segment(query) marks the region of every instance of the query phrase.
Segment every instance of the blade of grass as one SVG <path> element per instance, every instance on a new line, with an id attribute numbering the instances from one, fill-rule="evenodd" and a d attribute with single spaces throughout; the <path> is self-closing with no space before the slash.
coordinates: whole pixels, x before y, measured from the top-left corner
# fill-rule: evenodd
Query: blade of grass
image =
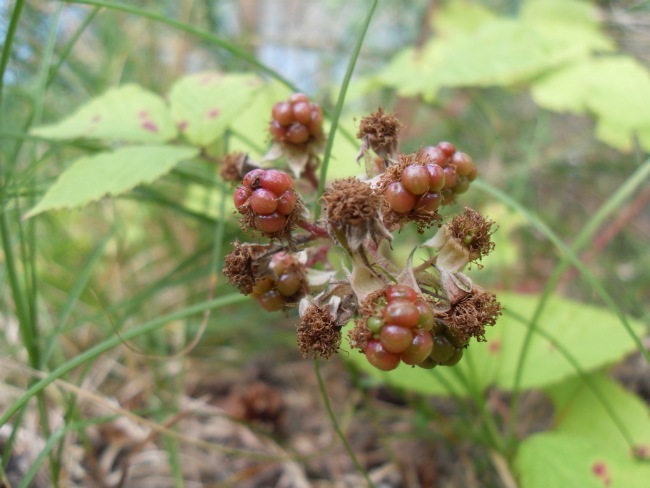
<path id="1" fill-rule="evenodd" d="M 33 385 L 4 412 L 0 418 L 0 425 L 5 423 L 35 395 L 41 392 L 44 388 L 82 364 L 95 359 L 106 352 L 120 345 L 123 340 L 130 340 L 159 329 L 170 322 L 180 320 L 195 314 L 201 313 L 206 310 L 219 308 L 243 302 L 250 298 L 239 294 L 231 294 L 219 298 L 190 306 L 183 309 L 157 318 L 121 333 L 121 336 L 112 336 L 78 355 L 59 366 Z"/>
<path id="2" fill-rule="evenodd" d="M 347 68 L 339 93 L 336 106 L 331 118 L 331 127 L 324 154 L 318 184 L 317 195 L 314 204 L 314 221 L 318 220 L 320 213 L 320 198 L 323 193 L 335 137 L 346 94 L 362 45 L 373 15 L 379 0 L 373 0 L 367 14 L 363 25 L 358 37 L 350 59 Z"/>

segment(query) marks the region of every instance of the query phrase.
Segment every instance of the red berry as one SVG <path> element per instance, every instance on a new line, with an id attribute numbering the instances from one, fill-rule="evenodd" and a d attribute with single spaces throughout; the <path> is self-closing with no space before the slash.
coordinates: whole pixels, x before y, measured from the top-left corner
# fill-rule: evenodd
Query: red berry
<path id="1" fill-rule="evenodd" d="M 443 142 L 439 142 L 437 146 L 444 154 L 447 158 L 451 158 L 454 154 L 456 150 L 455 146 L 452 143 L 444 141 Z"/>
<path id="2" fill-rule="evenodd" d="M 430 331 L 433 327 L 435 323 L 435 318 L 430 306 L 424 302 L 424 301 L 420 300 L 415 303 L 419 313 L 419 317 L 417 326 L 418 328 L 426 331 Z"/>
<path id="3" fill-rule="evenodd" d="M 278 122 L 282 126 L 287 126 L 294 122 L 294 118 L 292 106 L 289 102 L 277 102 L 273 107 L 272 112 L 272 116 L 274 120 Z"/>
<path id="4" fill-rule="evenodd" d="M 448 158 L 442 150 L 435 146 L 425 146 L 422 150 L 431 160 L 432 163 L 437 165 L 441 167 L 446 167 Z"/>
<path id="5" fill-rule="evenodd" d="M 365 352 L 367 358 L 370 363 L 377 368 L 384 371 L 389 371 L 394 369 L 398 366 L 400 359 L 399 354 L 390 353 L 384 349 L 379 341 L 375 340 L 372 340 L 368 342 Z"/>
<path id="6" fill-rule="evenodd" d="M 426 331 L 417 331 L 414 335 L 411 343 L 407 349 L 401 354 L 401 360 L 405 363 L 411 365 L 415 365 L 423 362 L 431 353 L 433 346 L 433 340 L 431 334 Z"/>
<path id="7" fill-rule="evenodd" d="M 294 93 L 289 97 L 288 101 L 293 104 L 300 102 L 309 102 L 309 98 L 305 94 L 301 93 Z"/>
<path id="8" fill-rule="evenodd" d="M 424 166 L 414 165 L 409 165 L 403 171 L 401 177 L 402 184 L 407 191 L 414 195 L 420 195 L 429 190 L 429 174 Z"/>
<path id="9" fill-rule="evenodd" d="M 309 139 L 310 135 L 308 128 L 306 126 L 299 123 L 293 123 L 287 130 L 286 135 L 286 139 L 288 143 L 295 144 L 300 144 L 305 142 Z"/>
<path id="10" fill-rule="evenodd" d="M 445 178 L 445 182 L 444 189 L 451 189 L 455 187 L 458 182 L 458 176 L 454 167 L 450 166 L 444 167 Z"/>
<path id="11" fill-rule="evenodd" d="M 440 206 L 442 199 L 441 194 L 436 192 L 428 192 L 419 199 L 416 205 L 416 210 L 418 211 L 433 212 L 437 211 Z"/>
<path id="12" fill-rule="evenodd" d="M 250 206 L 254 213 L 261 215 L 269 215 L 276 211 L 278 204 L 278 199 L 275 193 L 263 188 L 259 188 L 253 192 L 250 198 Z"/>
<path id="13" fill-rule="evenodd" d="M 250 189 L 244 186 L 240 186 L 235 190 L 234 195 L 234 203 L 237 210 L 239 210 L 248 200 L 252 193 Z"/>
<path id="14" fill-rule="evenodd" d="M 380 333 L 380 343 L 386 351 L 399 354 L 405 351 L 410 346 L 413 339 L 413 334 L 411 329 L 391 324 L 383 326 Z"/>
<path id="15" fill-rule="evenodd" d="M 270 132 L 273 140 L 277 142 L 283 142 L 286 138 L 286 128 L 279 123 L 275 120 L 273 120 L 270 125 Z"/>
<path id="16" fill-rule="evenodd" d="M 254 221 L 254 227 L 264 233 L 268 234 L 272 234 L 279 231 L 283 229 L 287 222 L 286 217 L 276 212 L 269 215 L 259 215 L 255 216 Z"/>
<path id="17" fill-rule="evenodd" d="M 454 166 L 455 164 L 457 174 L 460 176 L 467 176 L 471 171 L 474 166 L 471 158 L 465 153 L 459 151 L 454 154 L 451 161 Z"/>
<path id="18" fill-rule="evenodd" d="M 296 294 L 300 290 L 302 283 L 301 278 L 298 273 L 287 273 L 280 276 L 276 283 L 276 288 L 279 292 L 279 293 L 285 297 L 290 297 Z"/>
<path id="19" fill-rule="evenodd" d="M 419 318 L 419 312 L 415 304 L 405 299 L 396 299 L 387 304 L 384 310 L 384 316 L 387 323 L 409 328 L 415 327 L 417 325 Z"/>
<path id="20" fill-rule="evenodd" d="M 295 121 L 304 125 L 308 124 L 310 122 L 312 113 L 310 104 L 307 102 L 298 102 L 293 105 L 293 117 Z"/>
<path id="21" fill-rule="evenodd" d="M 472 170 L 470 172 L 467 176 L 467 177 L 470 182 L 475 180 L 478 175 L 478 170 L 476 166 L 473 166 Z"/>
<path id="22" fill-rule="evenodd" d="M 445 181 L 445 174 L 443 168 L 437 164 L 428 164 L 424 167 L 427 171 L 429 178 L 429 191 L 435 192 L 440 191 L 444 187 Z"/>
<path id="23" fill-rule="evenodd" d="M 281 195 L 280 194 L 279 201 L 277 211 L 283 215 L 289 215 L 294 209 L 297 201 L 295 193 L 291 190 L 288 190 Z"/>
<path id="24" fill-rule="evenodd" d="M 284 299 L 277 290 L 270 290 L 263 294 L 258 297 L 258 301 L 263 308 L 268 311 L 274 311 L 281 310 L 284 306 Z"/>
<path id="25" fill-rule="evenodd" d="M 430 357 L 438 363 L 441 364 L 450 359 L 453 355 L 456 349 L 449 339 L 445 335 L 438 334 L 433 337 L 433 347 L 431 352 Z"/>
<path id="26" fill-rule="evenodd" d="M 253 287 L 252 291 L 254 295 L 260 295 L 265 293 L 272 289 L 274 282 L 273 277 L 267 275 L 258 279 L 255 283 Z"/>
<path id="27" fill-rule="evenodd" d="M 282 171 L 274 169 L 269 169 L 261 176 L 260 181 L 261 187 L 271 191 L 277 195 L 280 195 L 290 188 L 294 188 L 294 184 L 292 178 L 286 173 Z"/>
<path id="28" fill-rule="evenodd" d="M 417 292 L 411 287 L 407 285 L 400 284 L 396 284 L 391 286 L 386 290 L 385 295 L 386 298 L 389 303 L 397 299 L 405 299 L 409 301 L 414 302 L 418 297 Z"/>
<path id="29" fill-rule="evenodd" d="M 253 190 L 259 188 L 259 181 L 261 177 L 265 172 L 265 170 L 259 168 L 250 171 L 244 176 L 243 180 L 243 184 L 247 187 Z"/>
<path id="30" fill-rule="evenodd" d="M 322 131 L 323 121 L 323 116 L 319 108 L 317 110 L 312 108 L 311 117 L 308 126 L 309 131 L 312 136 L 316 136 L 320 135 Z"/>
<path id="31" fill-rule="evenodd" d="M 398 213 L 407 213 L 411 211 L 415 205 L 416 201 L 416 196 L 408 192 L 400 182 L 393 182 L 385 189 L 385 198 L 392 210 Z"/>

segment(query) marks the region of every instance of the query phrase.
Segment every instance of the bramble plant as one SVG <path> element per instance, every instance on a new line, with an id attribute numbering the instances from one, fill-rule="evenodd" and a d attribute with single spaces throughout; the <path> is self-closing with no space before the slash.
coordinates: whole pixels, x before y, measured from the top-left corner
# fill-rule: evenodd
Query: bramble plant
<path id="1" fill-rule="evenodd" d="M 466 192 L 478 173 L 472 159 L 448 141 L 425 147 L 413 155 L 398 152 L 400 123 L 395 116 L 380 109 L 361 120 L 357 138 L 363 142 L 357 159 L 366 160 L 367 177 L 334 180 L 315 204 L 321 206 L 322 220 L 311 221 L 300 192 L 319 185 L 312 177 L 319 161 L 315 148 L 322 139 L 322 111 L 303 94 L 297 93 L 273 106 L 269 133 L 275 144 L 264 160 L 277 159 L 280 150 L 298 178 L 296 183 L 288 174 L 277 169 L 257 168 L 247 155 L 236 153 L 223 157 L 221 174 L 242 184 L 235 189 L 233 198 L 244 232 L 255 232 L 272 241 L 268 244 L 235 243 L 233 251 L 225 257 L 224 275 L 244 295 L 252 294 L 267 311 L 299 306 L 301 322 L 297 330 L 299 348 L 304 357 L 328 358 L 339 350 L 342 327 L 354 317 L 356 325 L 349 332 L 349 345 L 365 355 L 370 364 L 382 371 L 394 370 L 400 363 L 427 368 L 457 365 L 472 338 L 485 342 L 485 326 L 494 326 L 502 308 L 494 295 L 473 284 L 462 272 L 467 265 L 479 261 L 495 247 L 490 239 L 495 224 L 468 207 L 441 228 L 440 207 L 454 203 L 458 194 Z M 433 251 L 433 256 L 415 267 L 410 257 L 406 263 L 394 263 L 384 251 L 396 232 L 413 222 L 421 233 L 432 226 L 440 229 L 422 246 Z M 337 246 L 345 250 L 351 268 L 342 275 L 331 262 L 330 248 Z"/>

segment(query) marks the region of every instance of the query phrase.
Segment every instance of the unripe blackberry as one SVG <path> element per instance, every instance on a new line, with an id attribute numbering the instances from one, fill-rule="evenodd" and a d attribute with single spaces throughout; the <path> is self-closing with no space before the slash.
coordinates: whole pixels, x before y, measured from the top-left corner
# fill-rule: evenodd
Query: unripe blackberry
<path id="1" fill-rule="evenodd" d="M 298 195 L 295 191 L 293 179 L 286 173 L 275 169 L 266 170 L 261 169 L 256 169 L 247 173 L 243 179 L 243 185 L 236 189 L 233 197 L 236 209 L 243 215 L 241 223 L 244 229 L 251 227 L 269 237 L 287 237 L 292 227 L 302 211 L 302 204 Z"/>
<path id="2" fill-rule="evenodd" d="M 413 287 L 401 284 L 395 284 L 371 294 L 359 309 L 363 319 L 358 320 L 354 330 L 352 345 L 365 353 L 370 363 L 383 370 L 395 369 L 401 358 L 406 364 L 415 365 L 429 357 L 433 344 L 430 331 L 435 321 L 433 311 Z"/>
<path id="3" fill-rule="evenodd" d="M 252 294 L 267 311 L 279 310 L 288 305 L 295 304 L 302 298 L 307 290 L 307 281 L 303 265 L 291 254 L 283 252 L 278 252 L 271 257 L 263 276 L 256 281 L 252 289 Z"/>
<path id="4" fill-rule="evenodd" d="M 272 139 L 276 142 L 295 146 L 299 146 L 308 142 L 313 139 L 318 139 L 322 138 L 322 125 L 323 119 L 320 107 L 316 104 L 310 102 L 308 97 L 301 93 L 297 93 L 290 96 L 287 101 L 276 103 L 272 110 L 272 120 L 269 128 Z"/>

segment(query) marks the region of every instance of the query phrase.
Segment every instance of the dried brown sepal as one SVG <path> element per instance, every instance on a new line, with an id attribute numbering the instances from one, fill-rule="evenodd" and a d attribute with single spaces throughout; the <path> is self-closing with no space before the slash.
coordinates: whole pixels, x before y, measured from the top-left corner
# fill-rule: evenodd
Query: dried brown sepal
<path id="1" fill-rule="evenodd" d="M 400 228 L 410 222 L 414 222 L 420 234 L 424 233 L 425 229 L 433 227 L 440 227 L 442 222 L 442 216 L 436 211 L 431 212 L 429 211 L 414 209 L 407 213 L 400 213 L 393 211 L 389 204 L 382 197 L 381 211 L 385 225 L 390 229 Z M 380 177 L 374 189 L 379 195 L 383 195 L 386 189 L 391 183 L 401 181 L 401 177 L 404 170 L 407 166 L 415 165 L 424 166 L 431 163 L 429 156 L 422 152 L 406 155 L 400 153 L 397 164 L 390 166 Z"/>
<path id="2" fill-rule="evenodd" d="M 357 160 L 359 160 L 369 146 L 375 153 L 386 161 L 391 161 L 397 152 L 399 141 L 399 135 L 401 124 L 395 115 L 385 113 L 380 106 L 377 111 L 361 119 L 358 133 L 356 137 L 362 141 L 363 145 Z"/>
<path id="3" fill-rule="evenodd" d="M 233 152 L 222 157 L 220 161 L 220 176 L 226 181 L 240 184 L 245 174 L 254 169 L 259 167 L 251 161 L 247 153 L 239 152 Z"/>
<path id="4" fill-rule="evenodd" d="M 247 295 L 251 293 L 255 283 L 255 279 L 252 268 L 252 263 L 254 258 L 253 245 L 247 244 L 241 244 L 235 241 L 233 250 L 225 256 L 223 272 L 227 279 L 228 283 L 238 288 L 242 294 Z"/>
<path id="5" fill-rule="evenodd" d="M 327 307 L 322 307 L 312 304 L 302 314 L 300 323 L 297 329 L 297 339 L 299 350 L 304 358 L 323 358 L 328 359 L 339 350 L 341 342 L 341 327 L 336 324 L 336 318 L 331 315 Z"/>
<path id="6" fill-rule="evenodd" d="M 467 344 L 473 336 L 477 341 L 482 342 L 486 341 L 485 336 L 485 326 L 494 326 L 498 318 L 502 313 L 503 308 L 496 298 L 495 294 L 478 287 L 474 287 L 471 293 L 466 296 L 455 304 L 447 311 L 443 313 L 437 314 L 437 318 L 443 321 L 447 327 L 449 332 L 454 338 L 459 343 Z"/>
<path id="7" fill-rule="evenodd" d="M 494 250 L 495 245 L 491 240 L 491 236 L 497 230 L 495 222 L 482 216 L 482 215 L 469 207 L 465 207 L 462 214 L 456 215 L 448 225 L 451 236 L 459 240 L 465 248 L 469 249 L 469 256 L 470 262 L 477 262 Z M 478 263 L 476 264 L 481 267 Z"/>
<path id="8" fill-rule="evenodd" d="M 330 233 L 340 241 L 346 240 L 340 244 L 348 247 L 350 252 L 356 252 L 367 238 L 371 238 L 377 246 L 381 237 L 392 240 L 392 236 L 384 226 L 379 211 L 381 204 L 381 197 L 373 191 L 369 184 L 361 181 L 356 178 L 351 178 L 335 180 L 322 196 L 324 215 L 328 223 Z"/>

